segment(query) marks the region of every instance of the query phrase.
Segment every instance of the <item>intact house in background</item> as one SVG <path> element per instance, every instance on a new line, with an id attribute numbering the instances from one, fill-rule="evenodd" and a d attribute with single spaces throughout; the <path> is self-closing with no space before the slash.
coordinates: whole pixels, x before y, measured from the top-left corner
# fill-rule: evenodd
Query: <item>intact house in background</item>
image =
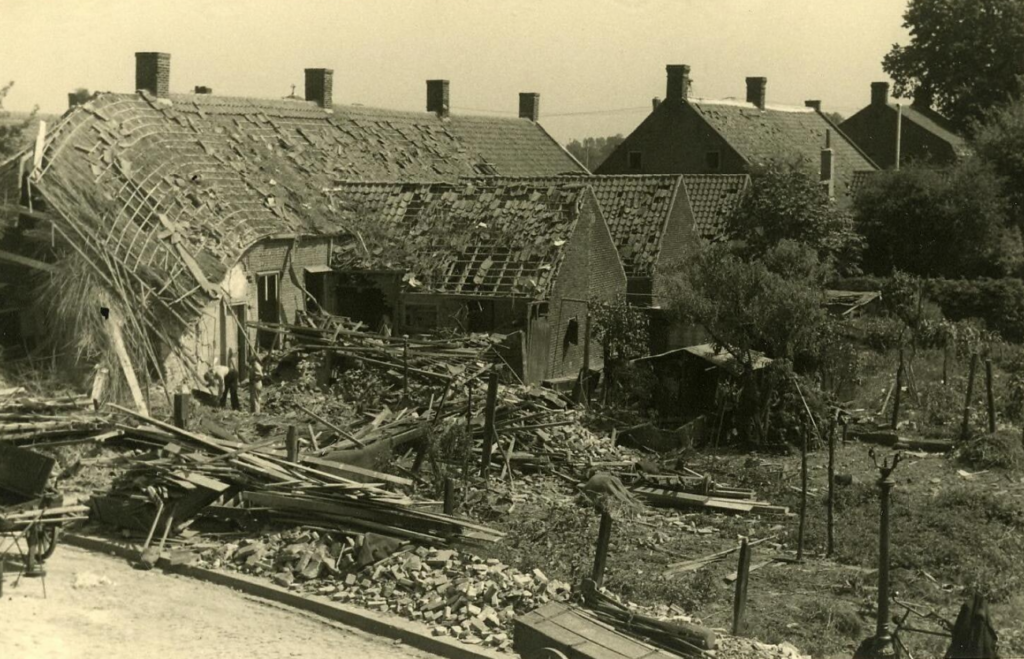
<path id="1" fill-rule="evenodd" d="M 37 147 L 3 165 L 2 250 L 50 277 L 77 259 L 97 282 L 114 331 L 110 342 L 128 355 L 121 365 L 148 363 L 161 370 L 168 388 L 200 375 L 209 366 L 236 354 L 241 369 L 256 338 L 246 321 L 289 322 L 318 295 L 327 303 L 323 279 L 330 265 L 337 237 L 351 234 L 336 222 L 340 181 L 440 181 L 469 176 L 582 174 L 587 171 L 538 125 L 539 96 L 521 93 L 518 118 L 466 117 L 450 114 L 448 81 L 427 82 L 427 112 L 402 112 L 336 104 L 331 69 L 305 69 L 305 99 L 272 100 L 215 96 L 202 86 L 193 94 L 170 94 L 170 54 L 136 53 L 136 93 L 99 93 L 72 108 L 37 138 Z M 580 190 L 568 205 L 600 224 Z M 560 249 L 558 258 L 567 259 L 573 249 Z M 16 323 L 7 325 L 4 334 L 17 333 Z M 557 239 L 570 241 L 571 231 Z"/>
<path id="2" fill-rule="evenodd" d="M 792 163 L 821 180 L 832 196 L 845 203 L 852 195 L 852 183 L 856 172 L 877 170 L 877 166 L 822 113 L 820 101 L 807 101 L 804 108 L 767 104 L 766 77 L 748 77 L 746 101 L 701 99 L 689 97 L 690 69 L 687 65 L 668 65 L 667 70 L 667 94 L 664 101 L 656 102 L 652 112 L 596 170 L 596 174 L 745 174 L 774 162 Z"/>
<path id="3" fill-rule="evenodd" d="M 890 169 L 895 167 L 898 147 L 900 163 L 914 162 L 937 165 L 950 164 L 971 153 L 965 140 L 955 132 L 949 121 L 930 108 L 930 100 L 925 96 L 915 98 L 913 103 L 899 106 L 889 101 L 889 82 L 873 82 L 871 86 L 871 103 L 842 122 L 840 129 L 881 168 Z M 901 113 L 902 117 L 897 131 L 898 117 Z"/>
<path id="4" fill-rule="evenodd" d="M 375 325 L 388 316 L 399 333 L 444 329 L 511 334 L 507 362 L 525 382 L 576 377 L 583 364 L 584 340 L 587 333 L 587 305 L 591 299 L 611 301 L 626 290 L 626 277 L 601 210 L 587 179 L 568 178 L 545 181 L 530 179 L 481 178 L 453 183 L 345 183 L 330 190 L 338 223 L 345 228 L 347 239 L 334 242 L 332 263 L 338 313 Z M 599 360 L 599 349 L 595 342 L 591 363 Z"/>

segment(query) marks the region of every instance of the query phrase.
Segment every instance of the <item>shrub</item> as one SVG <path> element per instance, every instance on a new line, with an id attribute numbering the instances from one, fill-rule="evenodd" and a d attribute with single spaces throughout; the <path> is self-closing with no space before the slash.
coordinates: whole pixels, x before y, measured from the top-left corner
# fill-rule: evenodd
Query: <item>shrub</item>
<path id="1" fill-rule="evenodd" d="M 983 320 L 986 327 L 1002 336 L 1006 340 L 1018 343 L 1024 341 L 1024 280 L 1013 278 L 992 279 L 982 278 L 970 280 L 932 279 L 926 283 L 926 291 L 929 297 L 938 304 L 944 316 L 954 321 L 976 318 Z"/>
<path id="2" fill-rule="evenodd" d="M 976 469 L 987 469 L 994 468 L 1010 470 L 1018 470 L 1024 463 L 1024 449 L 1021 444 L 1021 438 L 1017 432 L 999 431 L 995 433 L 982 435 L 973 439 L 960 450 L 960 460 Z"/>

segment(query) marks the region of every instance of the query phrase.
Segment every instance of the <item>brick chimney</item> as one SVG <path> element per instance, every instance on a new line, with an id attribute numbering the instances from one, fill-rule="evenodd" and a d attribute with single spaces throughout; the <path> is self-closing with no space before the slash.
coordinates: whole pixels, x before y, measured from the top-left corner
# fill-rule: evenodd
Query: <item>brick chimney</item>
<path id="1" fill-rule="evenodd" d="M 821 112 L 821 108 L 822 102 L 821 100 L 805 100 L 805 107 L 810 108 L 817 112 Z"/>
<path id="2" fill-rule="evenodd" d="M 686 101 L 690 85 L 690 79 L 689 77 L 690 69 L 689 65 L 667 65 L 666 70 L 667 76 L 666 101 Z"/>
<path id="3" fill-rule="evenodd" d="M 883 107 L 887 105 L 889 101 L 889 89 L 890 87 L 888 82 L 871 82 L 871 105 L 874 107 Z"/>
<path id="4" fill-rule="evenodd" d="M 765 109 L 766 99 L 766 91 L 767 77 L 746 77 L 746 84 L 747 91 L 746 96 L 746 101 L 753 104 L 763 111 Z"/>
<path id="5" fill-rule="evenodd" d="M 332 108 L 333 102 L 333 70 L 324 68 L 309 68 L 304 69 L 305 77 L 305 100 L 314 102 L 319 106 L 326 109 Z"/>
<path id="6" fill-rule="evenodd" d="M 827 193 L 829 198 L 835 197 L 835 167 L 834 152 L 831 146 L 831 131 L 826 129 L 825 140 L 825 147 L 821 150 L 820 159 L 820 180 Z"/>
<path id="7" fill-rule="evenodd" d="M 539 119 L 540 93 L 519 93 L 519 117 L 536 123 Z"/>
<path id="8" fill-rule="evenodd" d="M 208 95 L 212 94 L 213 92 L 212 88 L 205 86 L 195 86 L 194 91 L 195 94 Z"/>
<path id="9" fill-rule="evenodd" d="M 90 96 L 87 90 L 80 89 L 68 94 L 68 108 L 70 109 L 84 104 L 89 100 Z"/>
<path id="10" fill-rule="evenodd" d="M 136 52 L 135 56 L 136 60 L 136 90 L 144 90 L 157 97 L 167 98 L 169 94 L 170 54 L 158 52 Z"/>
<path id="11" fill-rule="evenodd" d="M 449 80 L 436 79 L 438 80 L 427 80 L 427 111 L 435 113 L 439 117 L 444 118 L 448 117 L 450 113 L 449 96 Z"/>

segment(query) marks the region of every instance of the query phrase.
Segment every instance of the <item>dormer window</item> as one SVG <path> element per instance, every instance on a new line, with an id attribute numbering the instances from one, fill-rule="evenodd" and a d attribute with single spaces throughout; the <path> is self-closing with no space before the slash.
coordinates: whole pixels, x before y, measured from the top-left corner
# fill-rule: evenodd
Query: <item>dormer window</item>
<path id="1" fill-rule="evenodd" d="M 630 170 L 638 171 L 642 169 L 642 153 L 638 151 L 630 151 L 628 154 L 628 166 Z"/>

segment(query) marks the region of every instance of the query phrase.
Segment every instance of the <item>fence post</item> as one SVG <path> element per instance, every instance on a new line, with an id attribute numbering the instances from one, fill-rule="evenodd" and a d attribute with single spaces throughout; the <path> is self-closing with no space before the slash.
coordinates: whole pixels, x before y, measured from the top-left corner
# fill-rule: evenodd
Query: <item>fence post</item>
<path id="1" fill-rule="evenodd" d="M 444 506 L 443 510 L 446 515 L 452 515 L 454 511 L 454 485 L 452 479 L 446 476 L 444 480 Z"/>
<path id="2" fill-rule="evenodd" d="M 190 409 L 191 395 L 187 393 L 175 393 L 173 397 L 173 422 L 176 427 L 183 430 L 187 430 Z"/>
<path id="3" fill-rule="evenodd" d="M 493 445 L 495 438 L 495 418 L 498 384 L 498 371 L 496 367 L 491 370 L 489 376 L 485 412 L 484 437 L 481 460 L 481 476 L 487 478 L 489 474 Z"/>
<path id="4" fill-rule="evenodd" d="M 595 553 L 595 557 L 592 578 L 599 589 L 603 585 L 603 581 L 612 528 L 612 517 L 610 513 L 606 511 L 601 513 L 599 531 Z"/>
<path id="5" fill-rule="evenodd" d="M 286 441 L 287 460 L 290 462 L 295 463 L 299 462 L 299 446 L 296 429 L 294 425 L 289 425 L 287 430 Z"/>
<path id="6" fill-rule="evenodd" d="M 897 430 L 898 422 L 904 371 L 904 354 L 902 346 L 899 350 L 899 362 L 896 375 L 895 388 L 894 394 L 895 394 L 892 417 L 891 426 L 891 430 Z"/>
<path id="7" fill-rule="evenodd" d="M 967 440 L 969 433 L 969 419 L 971 403 L 973 392 L 974 377 L 976 372 L 978 357 L 977 353 L 971 355 L 968 378 L 966 396 L 964 407 L 961 435 L 961 440 Z"/>
<path id="8" fill-rule="evenodd" d="M 802 561 L 803 557 L 805 538 L 806 519 L 808 488 L 808 471 L 807 454 L 808 450 L 807 431 L 802 432 L 801 463 L 801 498 L 799 518 L 798 536 L 797 559 L 798 562 Z"/>
<path id="9" fill-rule="evenodd" d="M 988 414 L 988 422 L 989 434 L 994 433 L 996 429 L 996 416 L 993 387 L 992 363 L 991 359 L 985 359 L 986 375 L 987 400 Z"/>
<path id="10" fill-rule="evenodd" d="M 745 609 L 747 597 L 751 549 L 745 537 L 741 544 L 735 589 L 732 634 L 737 636 L 743 634 Z"/>
<path id="11" fill-rule="evenodd" d="M 831 557 L 834 552 L 834 498 L 835 476 L 835 450 L 836 438 L 835 425 L 830 428 L 829 436 L 828 457 L 828 468 L 827 531 L 826 557 Z M 846 427 L 846 423 L 844 420 L 843 431 L 845 437 Z"/>

